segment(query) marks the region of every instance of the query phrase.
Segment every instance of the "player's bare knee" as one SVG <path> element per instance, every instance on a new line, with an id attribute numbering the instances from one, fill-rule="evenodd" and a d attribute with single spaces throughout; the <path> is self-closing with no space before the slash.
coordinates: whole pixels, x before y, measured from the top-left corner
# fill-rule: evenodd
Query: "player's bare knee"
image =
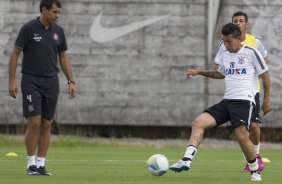
<path id="1" fill-rule="evenodd" d="M 249 139 L 249 133 L 246 127 L 242 125 L 243 126 L 240 126 L 235 129 L 235 133 L 236 135 L 237 141 L 242 142 L 243 142 Z"/>
<path id="2" fill-rule="evenodd" d="M 244 142 L 250 138 L 245 134 L 241 134 L 243 133 L 239 134 L 236 134 L 237 141 L 240 142 Z"/>
<path id="3" fill-rule="evenodd" d="M 41 128 L 46 129 L 51 129 L 51 122 L 49 121 L 42 121 L 41 124 Z"/>
<path id="4" fill-rule="evenodd" d="M 258 123 L 251 123 L 251 129 L 255 129 L 259 128 L 259 127 Z"/>
<path id="5" fill-rule="evenodd" d="M 43 123 L 42 123 L 40 127 L 42 129 L 51 129 L 51 124 Z"/>
<path id="6" fill-rule="evenodd" d="M 204 122 L 199 119 L 194 119 L 196 120 L 193 120 L 191 127 L 192 125 L 192 129 L 205 129 Z"/>
<path id="7" fill-rule="evenodd" d="M 40 116 L 35 116 L 31 117 L 28 117 L 27 124 L 28 124 L 28 128 L 33 129 L 39 129 L 41 123 L 41 119 Z"/>

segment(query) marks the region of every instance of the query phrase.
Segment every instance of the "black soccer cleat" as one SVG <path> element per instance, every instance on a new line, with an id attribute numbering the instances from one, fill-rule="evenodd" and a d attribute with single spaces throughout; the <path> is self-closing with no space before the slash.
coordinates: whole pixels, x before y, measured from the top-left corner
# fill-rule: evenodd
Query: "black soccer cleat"
<path id="1" fill-rule="evenodd" d="M 27 175 L 39 175 L 38 170 L 37 172 L 37 167 L 34 165 L 32 165 L 28 167 L 27 170 Z"/>
<path id="2" fill-rule="evenodd" d="M 37 168 L 37 171 L 39 175 L 44 175 L 49 176 L 53 175 L 49 172 L 48 172 L 44 166 L 39 166 L 41 167 Z"/>

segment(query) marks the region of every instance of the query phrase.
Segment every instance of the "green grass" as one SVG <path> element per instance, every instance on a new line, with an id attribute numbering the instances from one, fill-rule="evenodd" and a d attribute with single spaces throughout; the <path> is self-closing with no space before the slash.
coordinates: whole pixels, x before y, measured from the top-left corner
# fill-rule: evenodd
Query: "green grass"
<path id="1" fill-rule="evenodd" d="M 193 166 L 188 172 L 176 173 L 170 171 L 161 177 L 151 176 L 146 169 L 146 161 L 152 154 L 159 153 L 163 154 L 167 156 L 171 164 L 183 156 L 185 145 L 181 148 L 167 147 L 163 148 L 145 147 L 119 146 L 113 141 L 108 144 L 96 143 L 91 143 L 79 138 L 60 138 L 52 142 L 49 151 L 47 161 L 47 167 L 49 171 L 53 173 L 53 176 L 27 176 L 25 168 L 26 166 L 26 157 L 25 149 L 21 140 L 12 140 L 4 136 L 0 136 L 0 183 L 23 184 L 115 184 L 175 184 L 179 183 L 192 184 L 244 184 L 251 183 L 249 174 L 240 172 L 244 165 L 242 155 L 239 149 L 199 149 L 198 153 L 193 162 Z M 266 163 L 266 169 L 262 174 L 263 184 L 274 184 L 281 183 L 281 156 L 282 150 L 262 150 L 263 156 L 271 160 L 271 163 Z M 6 152 L 16 152 L 19 157 L 5 157 Z"/>

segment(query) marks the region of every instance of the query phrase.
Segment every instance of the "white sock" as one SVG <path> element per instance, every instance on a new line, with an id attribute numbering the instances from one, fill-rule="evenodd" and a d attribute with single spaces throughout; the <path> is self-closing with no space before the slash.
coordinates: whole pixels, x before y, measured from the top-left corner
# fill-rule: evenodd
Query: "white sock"
<path id="1" fill-rule="evenodd" d="M 251 163 L 248 162 L 249 167 L 251 171 L 255 171 L 258 170 L 259 166 L 256 158 L 255 162 Z"/>
<path id="2" fill-rule="evenodd" d="M 186 150 L 185 155 L 184 153 L 184 157 L 189 159 L 192 160 L 197 152 L 197 148 L 195 146 L 189 145 Z"/>
<path id="3" fill-rule="evenodd" d="M 37 168 L 42 167 L 46 166 L 45 165 L 45 158 L 41 157 L 37 157 Z"/>
<path id="4" fill-rule="evenodd" d="M 35 155 L 31 156 L 27 156 L 27 168 L 32 165 L 36 165 L 35 159 Z"/>
<path id="5" fill-rule="evenodd" d="M 255 153 L 258 154 L 259 154 L 260 148 L 260 142 L 258 145 L 254 145 Z"/>

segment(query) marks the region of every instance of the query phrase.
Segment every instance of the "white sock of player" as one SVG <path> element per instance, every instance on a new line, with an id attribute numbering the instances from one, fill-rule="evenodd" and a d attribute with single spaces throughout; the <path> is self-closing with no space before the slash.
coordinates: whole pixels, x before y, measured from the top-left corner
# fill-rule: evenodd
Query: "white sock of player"
<path id="1" fill-rule="evenodd" d="M 36 165 L 35 159 L 35 155 L 31 156 L 27 156 L 27 168 L 32 165 Z"/>
<path id="2" fill-rule="evenodd" d="M 252 171 L 257 171 L 259 167 L 257 160 L 256 158 L 255 160 L 249 161 L 247 161 L 250 169 Z"/>
<path id="3" fill-rule="evenodd" d="M 255 153 L 258 154 L 259 154 L 260 146 L 260 142 L 258 145 L 254 145 Z"/>
<path id="4" fill-rule="evenodd" d="M 187 160 L 185 159 L 192 160 L 197 152 L 197 148 L 195 146 L 191 145 L 190 144 L 187 148 L 185 153 L 184 156 L 183 161 L 184 159 Z"/>
<path id="5" fill-rule="evenodd" d="M 46 166 L 45 165 L 45 158 L 41 157 L 37 157 L 37 168 L 42 167 Z"/>

